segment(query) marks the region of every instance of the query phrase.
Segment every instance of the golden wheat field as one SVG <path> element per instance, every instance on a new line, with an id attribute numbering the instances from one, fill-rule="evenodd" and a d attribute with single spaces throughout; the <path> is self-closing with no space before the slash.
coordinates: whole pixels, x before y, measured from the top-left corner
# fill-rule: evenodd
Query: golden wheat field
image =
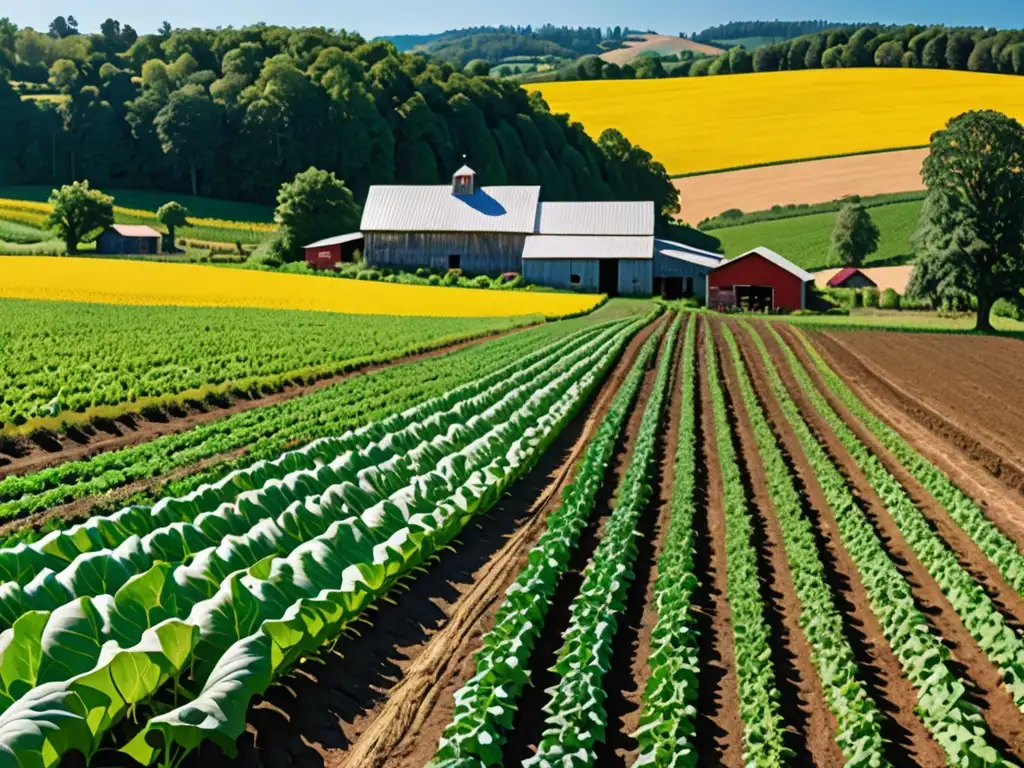
<path id="1" fill-rule="evenodd" d="M 0 298 L 41 299 L 127 305 L 239 307 L 325 311 L 345 313 L 445 317 L 496 317 L 540 314 L 552 319 L 591 310 L 600 301 L 600 296 L 417 286 L 243 270 L 197 265 L 102 259 L 0 256 Z"/>
<path id="2" fill-rule="evenodd" d="M 926 145 L 931 134 L 956 115 L 972 109 L 995 109 L 1024 120 L 1024 82 L 1017 76 L 919 69 L 834 69 L 675 79 L 546 83 L 535 85 L 555 112 L 566 112 L 593 136 L 612 126 L 659 159 L 671 174 L 677 175 L 802 159 Z"/>

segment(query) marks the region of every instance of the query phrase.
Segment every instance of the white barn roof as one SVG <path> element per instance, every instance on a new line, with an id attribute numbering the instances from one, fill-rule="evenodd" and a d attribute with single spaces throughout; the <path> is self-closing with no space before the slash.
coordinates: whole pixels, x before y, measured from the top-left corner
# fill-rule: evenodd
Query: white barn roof
<path id="1" fill-rule="evenodd" d="M 748 256 L 755 255 L 759 255 L 772 263 L 797 277 L 803 282 L 814 281 L 815 279 L 814 275 L 797 266 L 779 254 L 766 247 L 760 246 L 726 262 L 722 262 L 723 266 Z"/>
<path id="2" fill-rule="evenodd" d="M 640 202 L 582 202 L 559 203 L 549 202 L 541 203 L 537 212 L 536 233 L 543 235 L 607 235 L 630 236 L 653 236 L 655 221 L 653 201 Z"/>
<path id="3" fill-rule="evenodd" d="M 109 228 L 124 237 L 147 238 L 156 238 L 163 237 L 161 233 L 155 229 L 146 225 L 134 225 L 114 224 Z"/>
<path id="4" fill-rule="evenodd" d="M 688 262 L 696 265 L 713 269 L 721 263 L 724 257 L 718 254 L 700 249 L 678 242 L 661 239 L 655 239 L 655 250 L 658 254 L 666 257 Z"/>
<path id="5" fill-rule="evenodd" d="M 540 187 L 514 186 L 483 187 L 471 195 L 453 195 L 451 185 L 411 186 L 392 185 L 371 187 L 365 204 L 360 230 L 366 231 L 414 232 L 477 232 L 530 234 L 534 232 Z"/>
<path id="6" fill-rule="evenodd" d="M 364 239 L 362 232 L 354 232 L 348 234 L 336 236 L 324 239 L 309 244 L 303 247 L 305 248 L 325 247 L 353 242 Z"/>
<path id="7" fill-rule="evenodd" d="M 654 237 L 611 236 L 606 235 L 582 236 L 536 235 L 527 237 L 522 259 L 651 259 L 653 255 Z"/>

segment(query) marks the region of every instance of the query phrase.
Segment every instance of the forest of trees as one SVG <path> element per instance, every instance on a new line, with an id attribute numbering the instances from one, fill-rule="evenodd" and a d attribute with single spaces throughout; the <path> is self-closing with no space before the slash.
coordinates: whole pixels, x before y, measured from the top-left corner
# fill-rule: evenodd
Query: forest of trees
<path id="1" fill-rule="evenodd" d="M 767 37 L 783 39 L 789 39 L 844 26 L 864 26 L 864 24 L 853 25 L 821 20 L 793 21 L 775 21 L 738 21 L 709 27 L 691 36 L 693 40 L 708 43 L 715 41 L 728 41 L 756 37 Z"/>
<path id="2" fill-rule="evenodd" d="M 1024 74 L 1024 31 L 913 25 L 895 26 L 866 25 L 836 28 L 757 48 L 752 55 L 744 56 L 731 51 L 724 54 L 702 71 L 690 70 L 689 74 L 716 74 L 847 67 L 919 67 L 1008 74 Z M 737 60 L 741 68 L 734 66 Z"/>
<path id="3" fill-rule="evenodd" d="M 444 183 L 466 155 L 484 184 L 540 184 L 547 200 L 653 199 L 665 215 L 677 208 L 677 195 L 663 167 L 613 130 L 594 140 L 565 116 L 551 114 L 541 98 L 510 83 L 466 75 L 448 62 L 398 52 L 388 41 L 367 42 L 356 34 L 319 28 L 299 29 L 265 26 L 218 30 L 162 28 L 158 34 L 137 35 L 130 27 L 109 19 L 98 34 L 78 34 L 66 18 L 65 26 L 43 34 L 0 19 L 0 184 L 58 184 L 86 178 L 96 187 L 143 187 L 194 192 L 216 197 L 272 203 L 281 184 L 311 166 L 336 173 L 361 201 L 372 183 Z M 44 87 L 61 95 L 57 99 L 22 100 L 22 93 Z"/>

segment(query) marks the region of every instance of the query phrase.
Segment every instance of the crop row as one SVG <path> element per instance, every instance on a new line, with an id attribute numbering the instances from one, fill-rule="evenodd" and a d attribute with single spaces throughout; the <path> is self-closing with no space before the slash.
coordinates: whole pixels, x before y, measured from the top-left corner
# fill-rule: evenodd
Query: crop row
<path id="1" fill-rule="evenodd" d="M 127 410 L 230 392 L 271 390 L 291 381 L 319 378 L 525 323 L 530 318 L 438 318 L 352 315 L 239 308 L 151 307 L 12 300 L 0 302 L 0 424 L 8 429 L 21 426 L 59 428 L 64 420 L 81 422 L 93 417 L 114 417 Z"/>
<path id="2" fill-rule="evenodd" d="M 711 333 L 705 334 L 708 381 L 712 400 L 718 455 L 724 492 L 727 592 L 732 618 L 740 712 L 745 732 L 745 765 L 760 768 L 782 765 L 791 754 L 783 739 L 784 726 L 779 706 L 775 673 L 772 661 L 772 637 L 766 621 L 757 563 L 758 556 L 752 540 L 753 530 L 729 421 Z"/>
<path id="3" fill-rule="evenodd" d="M 535 754 L 523 762 L 524 768 L 556 765 L 577 768 L 593 765 L 596 758 L 595 744 L 604 741 L 607 724 L 603 679 L 609 667 L 620 614 L 625 608 L 625 596 L 634 578 L 633 570 L 637 555 L 638 520 L 646 509 L 652 493 L 651 478 L 664 398 L 672 373 L 673 352 L 680 322 L 678 317 L 668 333 L 651 393 L 643 412 L 628 466 L 615 494 L 615 505 L 601 532 L 601 539 L 585 572 L 582 585 L 570 608 L 570 618 L 553 670 L 558 678 L 556 684 L 546 690 L 549 698 L 542 710 L 547 713 L 543 734 Z"/>
<path id="4" fill-rule="evenodd" d="M 695 316 L 687 324 L 681 366 L 681 411 L 668 528 L 657 566 L 654 600 L 658 618 L 651 637 L 648 663 L 650 674 L 644 692 L 639 727 L 634 735 L 639 747 L 638 765 L 649 765 L 658 768 L 683 768 L 697 765 L 697 754 L 693 739 L 696 729 L 696 704 L 698 691 L 698 638 L 695 627 L 692 600 L 700 581 L 694 571 L 695 541 L 697 447 L 695 398 L 699 396 L 697 390 L 696 341 L 698 322 Z"/>
<path id="5" fill-rule="evenodd" d="M 1024 594 L 1024 556 L 1011 539 L 1001 532 L 976 503 L 949 479 L 943 472 L 914 449 L 901 435 L 872 412 L 828 366 L 804 335 L 799 333 L 802 344 L 827 385 L 856 418 L 886 447 L 903 467 L 943 506 L 950 516 L 997 568 L 1008 584 L 1019 593 Z"/>
<path id="6" fill-rule="evenodd" d="M 521 693 L 529 681 L 529 661 L 536 643 L 544 629 L 550 604 L 560 579 L 565 574 L 592 512 L 618 440 L 641 385 L 645 371 L 656 352 L 660 334 L 652 334 L 643 347 L 590 442 L 559 508 L 549 516 L 544 533 L 528 555 L 527 564 L 509 590 L 496 616 L 494 626 L 483 638 L 482 647 L 476 657 L 475 673 L 456 695 L 453 719 L 443 734 L 438 751 L 431 765 L 435 768 L 452 768 L 465 764 L 501 766 L 502 746 L 508 738 Z"/>
<path id="7" fill-rule="evenodd" d="M 836 742 L 849 764 L 863 764 L 879 767 L 887 765 L 880 728 L 881 714 L 859 678 L 857 661 L 844 632 L 843 623 L 825 573 L 811 522 L 803 512 L 800 497 L 789 469 L 755 392 L 736 341 L 728 327 L 723 324 L 722 331 L 729 348 L 743 400 L 759 451 L 773 508 L 783 534 L 783 542 L 796 594 L 800 602 L 800 625 L 811 647 L 812 657 L 829 707 L 837 720 Z"/>
<path id="8" fill-rule="evenodd" d="M 83 574 L 121 572 L 127 580 L 129 567 L 146 568 L 158 560 L 177 563 L 220 540 L 223 536 L 243 533 L 256 523 L 285 509 L 285 500 L 297 489 L 309 496 L 338 485 L 340 478 L 352 473 L 368 473 L 361 484 L 374 483 L 373 470 L 421 452 L 436 453 L 439 441 L 450 448 L 460 447 L 473 437 L 474 426 L 489 409 L 517 402 L 551 378 L 553 364 L 559 360 L 575 361 L 622 328 L 613 326 L 595 335 L 586 330 L 566 340 L 578 342 L 578 350 L 570 354 L 564 342 L 549 345 L 517 362 L 515 371 L 508 367 L 387 418 L 331 438 L 320 439 L 269 462 L 261 462 L 229 474 L 182 497 L 167 497 L 150 507 L 130 506 L 108 516 L 94 516 L 84 523 L 50 534 L 34 544 L 0 550 L 0 577 L 10 583 L 0 586 L 0 619 L 36 607 L 42 607 L 60 593 L 59 584 L 69 587 L 74 581 L 96 582 Z M 22 591 L 13 585 L 28 585 Z"/>
<path id="9" fill-rule="evenodd" d="M 1024 708 L 1024 643 L 998 610 L 987 593 L 960 564 L 958 558 L 933 529 L 928 520 L 918 509 L 905 490 L 818 391 L 801 364 L 796 375 L 801 386 L 808 394 L 817 412 L 830 426 L 881 499 L 904 539 L 938 585 L 972 637 L 1000 671 L 1004 685 L 1018 708 Z M 787 358 L 794 353 L 786 345 Z"/>
<path id="10" fill-rule="evenodd" d="M 357 471 L 335 462 L 339 482 L 321 493 L 306 494 L 307 469 L 266 487 L 268 499 L 287 506 L 278 519 L 286 551 L 265 554 L 259 546 L 273 536 L 265 523 L 257 523 L 237 543 L 244 566 L 225 577 L 221 560 L 232 542 L 191 554 L 173 572 L 162 562 L 128 581 L 114 593 L 76 600 L 54 611 L 67 614 L 55 626 L 75 628 L 69 634 L 43 632 L 46 676 L 0 715 L 0 754 L 15 754 L 49 766 L 71 747 L 91 756 L 105 731 L 173 679 L 168 701 L 160 702 L 124 750 L 143 763 L 174 760 L 209 737 L 230 751 L 245 725 L 246 704 L 301 657 L 335 635 L 378 596 L 449 541 L 473 514 L 492 505 L 511 481 L 524 473 L 578 408 L 617 357 L 635 325 L 602 334 L 580 354 L 564 357 L 530 385 L 508 391 L 484 416 L 451 426 L 442 437 L 415 434 L 405 461 L 393 458 Z M 87 616 L 78 624 L 67 619 L 84 613 L 88 605 L 103 621 Z M 36 621 L 39 614 L 30 611 L 15 623 Z M 62 642 L 79 653 L 58 655 Z"/>
<path id="11" fill-rule="evenodd" d="M 885 550 L 874 528 L 860 508 L 841 472 L 807 424 L 777 371 L 759 335 L 750 333 L 764 361 L 770 381 L 786 420 L 797 437 L 812 468 L 839 529 L 842 544 L 855 564 L 872 609 L 888 642 L 917 694 L 917 710 L 926 726 L 946 752 L 950 766 L 994 766 L 1003 764 L 1002 758 L 992 746 L 984 720 L 967 698 L 966 686 L 953 674 L 948 664 L 949 650 L 931 630 L 924 616 L 916 605 L 909 585 Z M 783 345 L 791 371 L 799 378 L 804 371 L 789 349 Z"/>
<path id="12" fill-rule="evenodd" d="M 104 453 L 87 460 L 67 462 L 53 468 L 0 480 L 0 518 L 12 518 L 38 512 L 82 498 L 96 496 L 136 481 L 161 475 L 243 448 L 244 457 L 225 462 L 167 488 L 171 494 L 182 495 L 222 476 L 227 471 L 280 455 L 286 448 L 327 435 L 335 435 L 402 410 L 501 368 L 512 369 L 508 362 L 589 325 L 594 321 L 575 320 L 554 323 L 420 362 L 393 366 L 340 382 L 315 393 L 270 406 L 258 408 L 125 449 Z"/>

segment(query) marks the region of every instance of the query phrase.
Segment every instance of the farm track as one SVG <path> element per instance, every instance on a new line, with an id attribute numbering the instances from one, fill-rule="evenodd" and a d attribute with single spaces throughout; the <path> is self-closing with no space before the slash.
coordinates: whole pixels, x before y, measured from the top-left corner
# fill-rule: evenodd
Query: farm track
<path id="1" fill-rule="evenodd" d="M 228 404 L 222 407 L 204 402 L 176 405 L 161 410 L 158 418 L 150 419 L 137 412 L 126 412 L 115 419 L 102 419 L 91 425 L 73 427 L 70 432 L 59 435 L 47 432 L 37 440 L 26 438 L 0 440 L 0 481 L 10 475 L 31 473 L 70 461 L 89 459 L 99 454 L 145 443 L 167 435 L 180 433 L 229 416 L 308 395 L 355 377 L 395 366 L 418 362 L 453 352 L 536 327 L 532 324 L 433 348 L 419 353 L 402 356 L 320 379 L 310 384 L 290 384 L 273 393 L 254 398 L 230 398 L 225 394 Z"/>
<path id="2" fill-rule="evenodd" d="M 516 765 L 533 755 L 545 726 L 546 713 L 542 710 L 549 698 L 546 690 L 558 681 L 557 675 L 551 671 L 563 642 L 562 636 L 570 623 L 570 608 L 583 583 L 585 570 L 600 541 L 604 525 L 614 508 L 614 494 L 626 472 L 633 453 L 644 408 L 652 393 L 656 376 L 657 355 L 647 370 L 624 429 L 617 442 L 614 454 L 596 499 L 594 509 L 573 555 L 569 568 L 560 579 L 543 628 L 530 659 L 530 683 L 522 692 L 512 731 L 514 735 L 504 746 L 503 764 Z M 423 768 L 420 763 L 402 768 Z M 621 621 L 620 628 L 626 626 L 626 621 Z"/>
<path id="3" fill-rule="evenodd" d="M 784 720 L 791 727 L 786 744 L 795 752 L 795 761 L 817 765 L 839 765 L 845 761 L 833 737 L 838 727 L 825 699 L 818 674 L 811 660 L 811 648 L 799 624 L 801 605 L 795 591 L 781 531 L 770 496 L 764 469 L 747 412 L 743 405 L 735 369 L 721 333 L 720 323 L 714 323 L 714 334 L 727 388 L 727 399 L 731 404 L 734 440 L 738 448 L 737 454 L 749 486 L 748 493 L 755 535 L 755 544 L 762 558 L 762 590 L 774 640 L 781 641 L 773 645 L 773 657 L 778 677 Z"/>
<path id="4" fill-rule="evenodd" d="M 872 698 L 887 717 L 883 724 L 883 735 L 888 744 L 888 757 L 892 765 L 943 766 L 946 762 L 945 752 L 914 713 L 917 697 L 910 682 L 904 675 L 898 659 L 885 639 L 853 560 L 843 546 L 839 530 L 817 478 L 785 417 L 768 381 L 763 361 L 744 330 L 732 325 L 744 356 L 754 384 L 803 501 L 803 512 L 813 523 L 828 582 L 843 620 L 845 634 L 855 653 L 863 682 Z M 803 402 L 796 383 L 779 355 L 776 359 L 776 368 L 799 406 Z M 774 352 L 772 340 L 766 338 L 766 344 Z"/>
<path id="5" fill-rule="evenodd" d="M 1010 695 L 1002 686 L 999 670 L 974 640 L 936 582 L 914 553 L 880 499 L 843 445 L 797 387 L 791 390 L 804 418 L 841 471 L 861 503 L 862 509 L 878 535 L 884 548 L 910 586 L 915 601 L 935 633 L 952 652 L 950 667 L 966 686 L 969 700 L 979 707 L 990 728 L 993 746 L 1019 760 L 1024 758 L 1024 717 L 1014 704 Z M 817 375 L 801 350 L 796 351 L 822 393 L 847 424 L 853 426 L 858 422 L 830 392 Z M 781 363 L 786 365 L 777 347 L 771 347 Z M 979 564 L 971 562 L 967 569 L 972 573 Z"/>
<path id="6" fill-rule="evenodd" d="M 723 487 L 716 442 L 711 394 L 706 382 L 708 366 L 704 342 L 709 325 L 702 321 L 697 343 L 698 357 L 698 389 L 700 396 L 696 412 L 698 455 L 698 481 L 696 486 L 698 509 L 705 513 L 697 515 L 697 543 L 695 559 L 695 573 L 704 575 L 701 586 L 696 592 L 696 627 L 700 636 L 696 744 L 697 754 L 710 763 L 728 768 L 741 768 L 744 763 L 744 724 L 740 715 L 731 612 L 727 597 L 724 506 Z"/>
<path id="7" fill-rule="evenodd" d="M 648 661 L 651 637 L 659 617 L 654 602 L 655 584 L 658 576 L 657 563 L 662 552 L 670 521 L 672 492 L 675 480 L 675 462 L 679 433 L 682 395 L 679 385 L 679 372 L 686 329 L 683 324 L 677 337 L 674 350 L 662 347 L 662 355 L 671 355 L 672 374 L 662 416 L 664 427 L 659 433 L 655 448 L 651 499 L 639 522 L 638 556 L 633 568 L 634 579 L 625 598 L 626 609 L 619 621 L 608 672 L 603 683 L 609 697 L 605 703 L 608 719 L 606 742 L 597 746 L 597 768 L 617 768 L 632 765 L 638 757 L 638 744 L 630 735 L 639 727 L 644 692 L 650 673 Z M 698 315 L 691 315 L 687 322 L 699 322 Z"/>
<path id="8" fill-rule="evenodd" d="M 248 733 L 239 741 L 239 756 L 232 760 L 208 743 L 189 757 L 184 766 L 245 765 L 249 768 L 288 766 L 376 766 L 421 768 L 436 748 L 440 733 L 450 720 L 454 694 L 474 672 L 474 654 L 484 633 L 491 627 L 505 591 L 525 562 L 525 556 L 542 531 L 547 514 L 556 507 L 576 463 L 644 342 L 659 324 L 654 322 L 636 335 L 591 404 L 566 428 L 531 473 L 516 485 L 514 492 L 463 532 L 453 552 L 445 552 L 428 567 L 428 572 L 405 584 L 407 588 L 372 616 L 372 625 L 356 624 L 359 634 L 346 633 L 331 650 L 305 662 L 250 706 Z"/>
<path id="9" fill-rule="evenodd" d="M 1020 356 L 1012 355 L 1010 364 L 1000 358 L 1012 350 L 990 345 L 988 355 L 972 354 L 971 374 L 945 368 L 939 384 L 931 372 L 923 372 L 915 365 L 913 355 L 922 352 L 905 346 L 915 341 L 900 340 L 897 352 L 908 355 L 908 373 L 899 378 L 893 372 L 903 369 L 879 349 L 877 360 L 855 340 L 830 332 L 811 335 L 812 341 L 828 362 L 871 407 L 915 444 L 928 458 L 948 472 L 960 484 L 994 503 L 1009 503 L 1018 509 L 1014 525 L 1018 546 L 1024 545 L 1024 466 L 1017 457 L 1024 455 L 1024 424 L 1014 404 L 1016 394 L 1024 383 L 1018 368 L 1024 363 Z M 983 376 L 987 391 L 993 382 L 1007 381 L 1005 391 L 979 392 Z M 1017 344 L 1007 340 L 970 339 L 979 344 L 985 342 Z M 957 423 L 957 415 L 968 420 L 970 428 Z M 986 482 L 985 474 L 999 481 L 999 485 Z M 972 392 L 982 398 L 983 406 L 973 400 Z M 918 345 L 932 349 L 912 334 Z M 1011 493 L 998 493 L 1000 486 Z M 1008 436 L 1017 438 L 1007 444 Z"/>

